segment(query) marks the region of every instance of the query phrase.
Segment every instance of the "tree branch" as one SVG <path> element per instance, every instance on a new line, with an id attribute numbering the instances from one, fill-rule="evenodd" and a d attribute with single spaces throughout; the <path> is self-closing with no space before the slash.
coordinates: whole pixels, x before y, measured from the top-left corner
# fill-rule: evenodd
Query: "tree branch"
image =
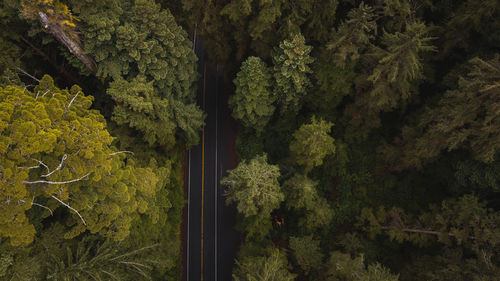
<path id="1" fill-rule="evenodd" d="M 76 182 L 81 180 L 90 175 L 90 173 L 87 173 L 87 174 L 77 179 L 70 180 L 61 182 L 57 182 L 44 180 L 30 181 L 23 181 L 23 184 L 34 184 L 43 183 L 57 185 L 66 184 Z"/>
<path id="2" fill-rule="evenodd" d="M 48 207 L 34 202 L 34 200 L 33 198 L 31 205 L 33 205 L 41 207 L 45 209 L 49 210 L 49 211 L 52 217 L 53 215 L 53 211 Z"/>
<path id="3" fill-rule="evenodd" d="M 41 81 L 32 75 L 28 73 L 22 69 L 18 67 L 17 66 L 17 70 L 29 77 L 39 83 Z"/>
<path id="4" fill-rule="evenodd" d="M 62 158 L 60 163 L 56 169 L 55 169 L 51 172 L 48 173 L 44 175 L 41 175 L 41 177 L 48 177 L 54 173 L 55 172 L 61 169 L 63 164 L 67 157 L 66 153 Z"/>
<path id="5" fill-rule="evenodd" d="M 55 196 L 54 195 L 50 196 L 68 208 L 74 212 L 79 216 L 82 221 L 85 226 L 86 224 L 86 222 L 77 210 L 73 208 L 69 205 L 65 203 L 61 200 Z"/>
<path id="6" fill-rule="evenodd" d="M 119 151 L 117 152 L 111 153 L 110 156 L 111 156 L 122 153 L 128 153 L 133 155 L 134 153 L 131 151 Z"/>

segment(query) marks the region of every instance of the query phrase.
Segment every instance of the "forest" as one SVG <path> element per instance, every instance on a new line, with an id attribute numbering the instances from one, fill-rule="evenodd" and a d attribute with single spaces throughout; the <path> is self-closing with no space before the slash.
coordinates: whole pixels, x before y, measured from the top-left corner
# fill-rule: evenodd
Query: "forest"
<path id="1" fill-rule="evenodd" d="M 183 210 L 186 204 L 184 175 L 186 150 L 198 144 L 206 115 L 195 102 L 199 74 L 192 39 L 195 31 L 205 44 L 207 60 L 224 65 L 224 74 L 231 92 L 228 103 L 238 127 L 236 141 L 238 166 L 219 182 L 226 187 L 225 202 L 237 207 L 237 230 L 242 236 L 231 278 L 238 281 L 337 280 L 450 280 L 500 280 L 500 1 L 496 0 L 134 0 L 4 0 L 0 2 L 0 236 L 0 280 L 182 280 Z"/>

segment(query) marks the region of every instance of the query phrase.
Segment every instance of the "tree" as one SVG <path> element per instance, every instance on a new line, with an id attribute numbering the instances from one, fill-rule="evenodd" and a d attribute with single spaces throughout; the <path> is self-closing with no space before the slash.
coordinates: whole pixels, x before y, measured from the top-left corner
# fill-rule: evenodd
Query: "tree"
<path id="1" fill-rule="evenodd" d="M 288 180 L 283 184 L 283 188 L 286 198 L 285 202 L 286 206 L 289 210 L 294 210 L 298 212 L 299 222 L 299 226 L 302 232 L 309 232 L 313 231 L 319 227 L 327 226 L 333 218 L 334 214 L 327 201 L 317 193 L 317 182 L 311 180 L 304 175 L 297 174 Z"/>
<path id="2" fill-rule="evenodd" d="M 236 261 L 236 266 L 232 276 L 234 281 L 290 281 L 295 279 L 295 275 L 291 273 L 287 270 L 287 260 L 285 255 L 277 249 L 274 249 L 270 255 L 255 257 L 251 256 L 242 258 L 241 261 Z"/>
<path id="3" fill-rule="evenodd" d="M 61 90 L 54 86 L 52 78 L 45 76 L 32 93 L 18 86 L 8 86 L 0 89 L 0 164 L 0 214 L 0 235 L 10 238 L 11 245 L 29 244 L 34 240 L 35 229 L 28 219 L 28 211 L 42 219 L 52 214 L 59 207 L 65 208 L 72 215 L 67 217 L 66 223 L 71 228 L 65 235 L 69 239 L 87 230 L 117 240 L 122 240 L 128 235 L 131 222 L 138 213 L 144 213 L 155 205 L 153 199 L 158 188 L 158 178 L 151 167 L 142 168 L 135 165 L 133 158 L 111 146 L 112 138 L 106 129 L 105 119 L 97 111 L 89 109 L 93 98 L 84 95 L 78 86 L 74 86 L 69 90 Z"/>
<path id="4" fill-rule="evenodd" d="M 79 37 L 75 22 L 77 21 L 69 9 L 67 5 L 56 0 L 23 0 L 21 3 L 23 16 L 28 19 L 33 20 L 37 19 L 40 23 L 45 31 L 53 35 L 61 44 L 65 46 L 70 53 L 76 56 L 81 63 L 84 64 L 87 69 L 90 73 L 95 74 L 96 70 L 96 65 L 94 59 L 86 53 Z"/>
<path id="5" fill-rule="evenodd" d="M 241 121 L 247 127 L 255 129 L 258 135 L 263 131 L 265 126 L 274 113 L 275 108 L 272 104 L 275 99 L 271 91 L 271 75 L 265 63 L 259 57 L 249 57 L 242 65 L 234 81 L 236 88 L 235 94 L 229 98 L 229 104 L 233 109 L 233 117 Z"/>
<path id="6" fill-rule="evenodd" d="M 350 119 L 353 130 L 363 129 L 358 133 L 365 134 L 372 128 L 380 126 L 379 113 L 396 109 L 402 101 L 409 99 L 416 91 L 415 82 L 423 78 L 423 65 L 420 54 L 436 50 L 429 42 L 434 39 L 428 36 L 428 29 L 423 22 L 408 23 L 404 32 L 385 33 L 381 39 L 385 49 L 375 46 L 365 55 L 365 59 L 361 62 L 364 68 L 373 71 L 357 79 L 356 84 L 357 92 L 354 103 L 347 107 L 345 113 Z"/>
<path id="7" fill-rule="evenodd" d="M 333 125 L 333 123 L 325 121 L 321 119 L 319 121 L 314 117 L 311 118 L 311 123 L 303 124 L 293 135 L 294 138 L 290 144 L 291 157 L 296 164 L 305 166 L 306 171 L 310 171 L 314 167 L 322 165 L 324 157 L 335 152 L 334 139 L 329 134 Z"/>
<path id="8" fill-rule="evenodd" d="M 391 168 L 395 170 L 400 170 L 413 167 L 420 168 L 422 164 L 436 157 L 444 150 L 450 151 L 462 148 L 471 152 L 477 160 L 491 164 L 500 146 L 500 118 L 497 110 L 500 105 L 500 56 L 487 61 L 477 58 L 470 60 L 468 65 L 470 69 L 466 76 L 458 78 L 458 89 L 447 91 L 436 106 L 426 109 L 416 127 L 404 127 L 401 139 L 397 138 L 395 144 L 383 146 L 379 149 L 384 155 Z"/>
<path id="9" fill-rule="evenodd" d="M 232 0 L 221 10 L 220 14 L 228 16 L 232 22 L 239 26 L 245 26 L 248 30 L 249 35 L 254 39 L 262 39 L 264 32 L 270 29 L 272 25 L 281 15 L 282 6 L 285 1 L 281 0 L 259 1 L 248 0 L 244 1 Z M 250 20 L 246 20 L 251 14 L 255 14 Z M 248 22 L 248 28 L 244 23 Z M 260 3 L 258 5 L 254 2 Z"/>
<path id="10" fill-rule="evenodd" d="M 329 260 L 326 266 L 327 267 L 326 280 L 331 281 L 353 281 L 357 280 L 390 281 L 395 281 L 399 280 L 399 276 L 393 274 L 379 263 L 371 264 L 366 267 L 364 263 L 364 259 L 363 255 L 352 259 L 349 254 L 345 254 L 340 252 L 332 252 Z"/>
<path id="11" fill-rule="evenodd" d="M 310 271 L 319 269 L 322 265 L 323 256 L 319 246 L 320 240 L 314 240 L 312 235 L 308 236 L 300 237 L 290 237 L 290 247 L 297 262 L 306 275 L 309 275 Z"/>
<path id="12" fill-rule="evenodd" d="M 465 277 L 484 278 L 488 281 L 496 273 L 500 272 L 500 266 L 498 262 L 500 253 L 500 212 L 489 209 L 473 195 L 465 195 L 460 198 L 445 200 L 438 206 L 431 206 L 429 211 L 418 214 L 412 214 L 395 207 L 389 210 L 381 207 L 376 212 L 365 207 L 360 217 L 359 226 L 368 231 L 372 236 L 383 232 L 389 236 L 391 240 L 395 240 L 399 242 L 408 241 L 421 245 L 441 245 L 443 249 L 440 254 L 426 261 L 433 260 L 432 264 L 426 265 L 426 271 L 421 274 L 424 278 L 431 280 L 460 280 Z M 461 279 L 453 279 L 459 276 Z"/>
<path id="13" fill-rule="evenodd" d="M 375 214 L 372 209 L 364 208 L 361 214 L 359 224 L 373 236 L 383 231 L 387 233 L 391 239 L 399 242 L 408 241 L 422 245 L 437 241 L 448 247 L 465 249 L 483 263 L 498 267 L 500 266 L 497 261 L 500 254 L 500 212 L 496 212 L 488 208 L 473 195 L 465 195 L 457 199 L 444 200 L 440 206 L 431 206 L 430 210 L 417 216 L 395 207 L 390 210 L 380 208 Z"/>
<path id="14" fill-rule="evenodd" d="M 269 215 L 271 211 L 279 207 L 280 202 L 284 200 L 284 194 L 281 192 L 278 180 L 280 174 L 278 166 L 268 164 L 266 155 L 265 154 L 248 161 L 243 161 L 238 164 L 237 168 L 229 171 L 229 175 L 221 180 L 221 184 L 228 186 L 226 203 L 236 203 L 238 211 L 246 217 L 254 215 Z"/>
<path id="15" fill-rule="evenodd" d="M 327 45 L 327 49 L 331 52 L 335 59 L 335 63 L 340 66 L 355 62 L 360 58 L 362 52 L 370 45 L 372 40 L 375 38 L 374 33 L 377 27 L 377 25 L 373 8 L 367 5 L 362 2 L 359 7 L 349 11 L 347 15 L 348 19 L 339 26 L 337 30 L 333 29 L 330 36 L 331 38 Z"/>
<path id="16" fill-rule="evenodd" d="M 274 77 L 276 82 L 276 86 L 275 90 L 279 96 L 279 101 L 283 111 L 290 110 L 297 112 L 300 108 L 301 99 L 307 93 L 307 89 L 310 85 L 308 74 L 312 72 L 309 66 L 314 60 L 310 55 L 312 47 L 305 44 L 305 39 L 301 33 L 292 35 L 291 39 L 286 39 L 279 44 L 279 48 L 276 48 L 273 55 L 274 71 Z"/>
<path id="17" fill-rule="evenodd" d="M 109 278 L 116 280 L 121 280 L 128 279 L 133 276 L 137 278 L 151 279 L 151 273 L 153 266 L 157 261 L 150 259 L 151 250 L 159 245 L 151 245 L 128 252 L 124 252 L 117 244 L 109 241 L 99 242 L 94 236 L 88 236 L 72 247 L 68 246 L 63 256 L 49 256 L 46 262 L 47 274 L 46 279 L 63 280 L 109 280 Z"/>
<path id="18" fill-rule="evenodd" d="M 189 146 L 198 142 L 198 133 L 193 133 L 200 130 L 203 123 L 203 113 L 194 103 L 197 59 L 186 33 L 176 22 L 169 10 L 161 9 L 160 5 L 151 0 L 121 0 L 99 1 L 88 1 L 71 1 L 71 6 L 82 22 L 78 26 L 82 33 L 82 40 L 85 45 L 85 50 L 95 58 L 97 65 L 97 75 L 102 78 L 108 78 L 114 80 L 106 92 L 117 100 L 114 120 L 120 125 L 124 124 L 143 132 L 148 143 L 171 147 L 175 144 L 175 134 L 179 131 Z M 145 108 L 145 102 L 150 104 Z"/>

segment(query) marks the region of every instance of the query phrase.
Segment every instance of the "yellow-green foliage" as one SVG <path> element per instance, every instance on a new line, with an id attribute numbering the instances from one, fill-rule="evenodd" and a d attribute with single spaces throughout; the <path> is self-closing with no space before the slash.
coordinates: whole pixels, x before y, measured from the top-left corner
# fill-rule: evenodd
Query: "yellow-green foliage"
<path id="1" fill-rule="evenodd" d="M 71 238 L 87 230 L 121 241 L 128 235 L 131 222 L 137 213 L 146 213 L 151 207 L 157 188 L 158 178 L 153 170 L 156 167 L 137 168 L 132 159 L 123 160 L 128 154 L 118 152 L 110 145 L 113 139 L 106 129 L 105 119 L 98 111 L 89 109 L 92 103 L 92 97 L 83 95 L 80 87 L 75 85 L 69 90 L 61 90 L 54 86 L 52 78 L 45 76 L 32 92 L 16 86 L 8 86 L 0 90 L 0 236 L 10 237 L 12 245 L 28 244 L 34 240 L 35 229 L 26 216 L 28 210 L 37 217 L 47 217 L 60 206 L 72 214 L 66 219 L 66 225 L 72 228 L 66 233 L 66 238 Z"/>

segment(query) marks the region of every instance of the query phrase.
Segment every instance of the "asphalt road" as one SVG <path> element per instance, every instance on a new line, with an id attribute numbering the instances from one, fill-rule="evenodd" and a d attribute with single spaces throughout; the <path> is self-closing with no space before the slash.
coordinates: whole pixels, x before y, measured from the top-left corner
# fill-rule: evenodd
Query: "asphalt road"
<path id="1" fill-rule="evenodd" d="M 199 38 L 194 39 L 194 48 L 199 60 L 198 69 L 201 76 L 199 81 L 197 99 L 199 105 L 205 112 L 206 116 L 205 125 L 200 135 L 200 144 L 189 151 L 188 170 L 188 198 L 186 231 L 185 280 L 192 281 L 198 281 L 231 280 L 231 273 L 238 246 L 238 233 L 234 230 L 236 210 L 234 206 L 225 206 L 224 201 L 224 188 L 219 183 L 220 179 L 225 176 L 227 170 L 235 167 L 236 161 L 234 150 L 235 127 L 230 115 L 227 105 L 227 91 L 223 78 L 223 66 L 205 62 L 203 45 Z"/>

